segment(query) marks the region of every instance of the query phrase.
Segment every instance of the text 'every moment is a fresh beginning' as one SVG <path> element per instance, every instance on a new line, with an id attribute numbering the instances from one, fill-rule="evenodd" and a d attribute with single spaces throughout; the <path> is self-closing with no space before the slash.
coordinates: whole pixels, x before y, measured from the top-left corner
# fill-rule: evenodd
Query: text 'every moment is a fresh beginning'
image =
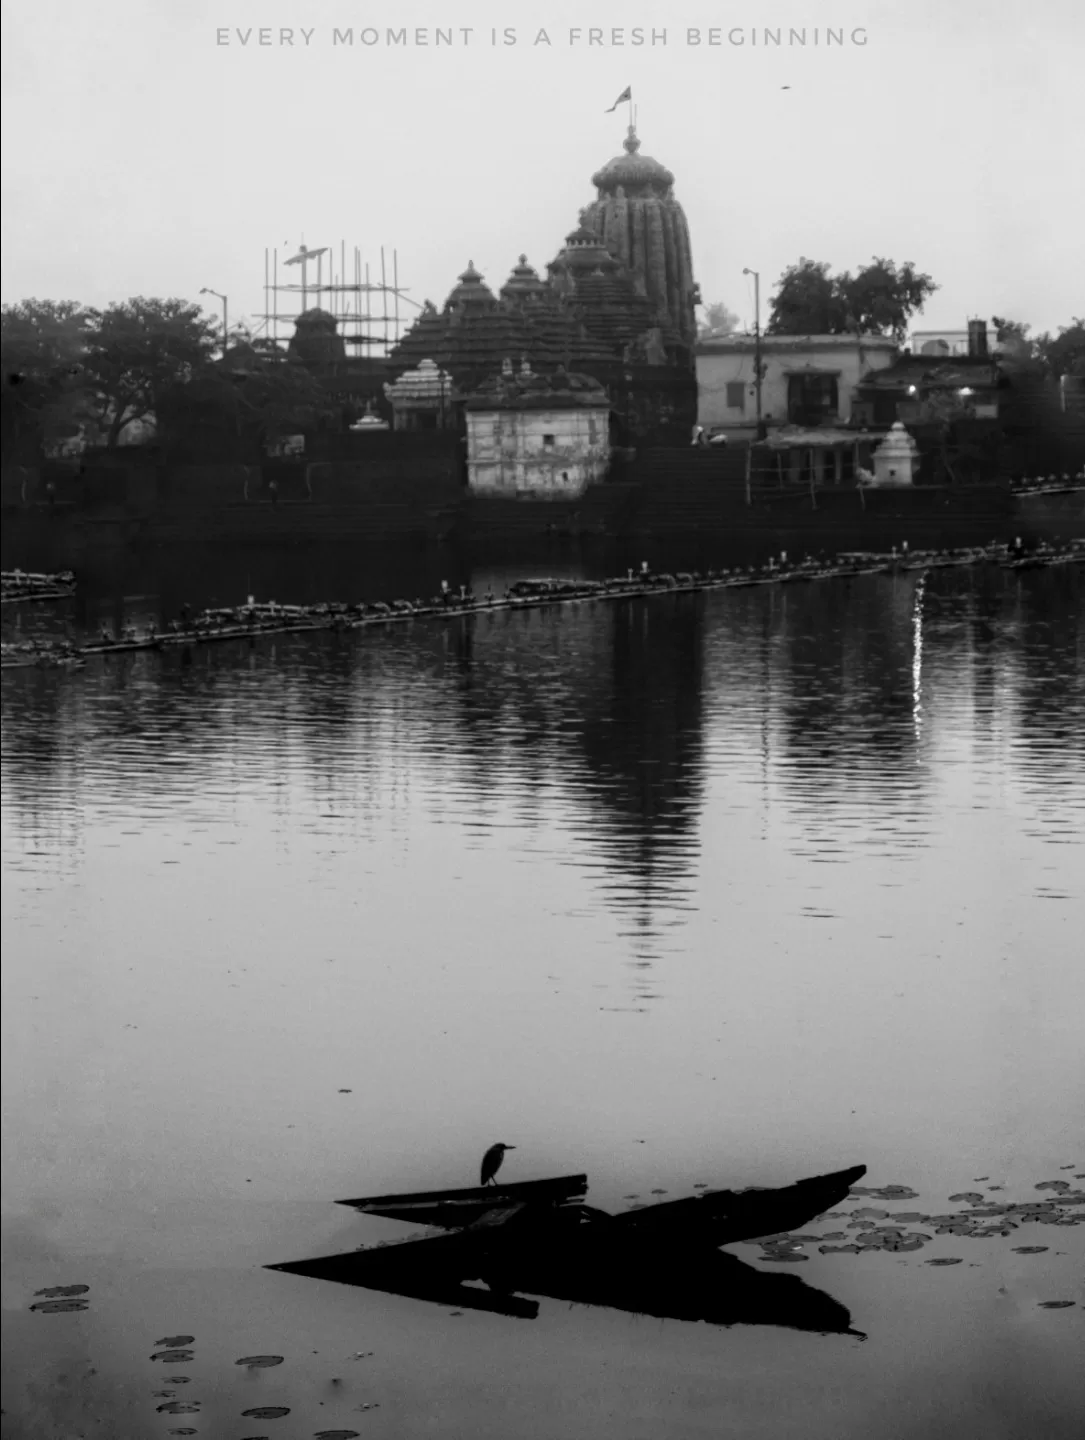
<path id="1" fill-rule="evenodd" d="M 510 47 L 595 49 L 680 47 L 687 48 L 831 48 L 867 46 L 868 34 L 864 27 L 690 27 L 669 29 L 649 27 L 577 27 L 550 30 L 540 27 L 522 31 L 514 27 L 489 28 L 461 27 L 236 27 L 215 29 L 215 44 L 224 48 L 254 48 L 306 49 L 322 47 L 376 49 Z"/>

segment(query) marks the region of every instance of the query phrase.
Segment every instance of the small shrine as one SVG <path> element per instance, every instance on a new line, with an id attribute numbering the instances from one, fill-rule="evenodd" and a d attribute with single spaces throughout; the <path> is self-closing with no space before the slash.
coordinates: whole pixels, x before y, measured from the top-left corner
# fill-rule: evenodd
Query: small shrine
<path id="1" fill-rule="evenodd" d="M 443 429 L 455 427 L 455 410 L 452 403 L 453 383 L 451 375 L 439 367 L 433 359 L 425 358 L 414 369 L 403 372 L 394 383 L 384 385 L 384 392 L 393 410 L 393 429 L 398 430 Z"/>
<path id="2" fill-rule="evenodd" d="M 877 487 L 900 487 L 913 485 L 920 461 L 917 443 L 899 420 L 893 424 L 885 438 L 873 454 L 874 477 L 866 483 Z"/>
<path id="3" fill-rule="evenodd" d="M 535 373 L 525 357 L 516 370 L 511 359 L 504 360 L 501 371 L 466 399 L 468 486 L 473 493 L 529 500 L 568 499 L 580 495 L 590 483 L 604 479 L 610 456 L 610 402 L 605 387 L 591 376 L 559 370 L 545 375 Z"/>

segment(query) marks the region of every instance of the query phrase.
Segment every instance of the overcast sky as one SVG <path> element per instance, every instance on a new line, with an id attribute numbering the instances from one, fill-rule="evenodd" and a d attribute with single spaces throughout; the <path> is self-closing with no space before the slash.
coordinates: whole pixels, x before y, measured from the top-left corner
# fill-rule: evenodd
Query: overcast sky
<path id="1" fill-rule="evenodd" d="M 1081 90 L 1085 5 L 1079 0 L 917 0 L 856 4 L 843 0 L 766 0 L 712 7 L 699 0 L 609 0 L 352 4 L 345 0 L 41 0 L 5 5 L 3 299 L 70 298 L 97 305 L 138 294 L 197 298 L 202 285 L 228 293 L 232 318 L 261 312 L 265 248 L 355 244 L 376 267 L 381 245 L 398 251 L 400 280 L 415 298 L 441 302 L 470 258 L 497 289 L 522 250 L 541 271 L 593 196 L 590 175 L 622 147 L 626 110 L 603 111 L 632 84 L 644 151 L 670 167 L 691 227 L 695 270 L 705 301 L 722 300 L 749 323 L 754 304 L 743 266 L 761 271 L 764 298 L 783 269 L 802 255 L 852 269 L 875 255 L 913 261 L 942 286 L 917 324 L 961 328 L 968 316 L 1002 314 L 1050 330 L 1085 312 L 1085 135 Z M 491 27 L 514 27 L 518 43 L 491 45 Z M 385 31 L 405 27 L 411 44 L 391 47 Z M 782 29 L 780 47 L 764 44 L 764 27 Z M 335 44 L 335 30 L 353 30 L 354 45 Z M 788 43 L 790 29 L 806 29 L 807 44 Z M 436 28 L 453 31 L 453 45 L 437 44 Z M 605 44 L 589 44 L 589 27 L 603 29 Z M 846 43 L 826 46 L 830 26 Z"/>

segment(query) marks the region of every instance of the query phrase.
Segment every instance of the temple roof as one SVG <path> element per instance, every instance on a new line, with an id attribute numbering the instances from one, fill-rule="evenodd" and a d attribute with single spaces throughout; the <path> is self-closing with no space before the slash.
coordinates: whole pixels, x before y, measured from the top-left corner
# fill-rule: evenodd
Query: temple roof
<path id="1" fill-rule="evenodd" d="M 525 363 L 518 372 L 507 368 L 484 381 L 467 401 L 467 408 L 473 411 L 499 409 L 536 409 L 543 410 L 585 408 L 609 408 L 609 399 L 605 387 L 593 377 L 559 368 L 547 374 L 533 373 Z"/>
<path id="2" fill-rule="evenodd" d="M 511 272 L 509 278 L 501 289 L 500 295 L 503 300 L 529 300 L 552 297 L 554 293 L 549 285 L 539 277 L 538 272 L 528 264 L 526 255 L 521 254 L 518 263 Z"/>
<path id="3" fill-rule="evenodd" d="M 651 156 L 639 154 L 640 141 L 632 124 L 623 145 L 625 154 L 614 158 L 593 175 L 591 182 L 601 190 L 609 192 L 620 186 L 627 188 L 645 186 L 667 190 L 674 184 L 674 174 Z"/>
<path id="4" fill-rule="evenodd" d="M 295 324 L 296 328 L 325 328 L 333 331 L 337 329 L 337 321 L 335 316 L 326 310 L 318 307 L 313 307 L 302 312 L 296 317 Z"/>
<path id="5" fill-rule="evenodd" d="M 496 306 L 496 298 L 484 282 L 482 275 L 475 268 L 472 261 L 469 261 L 466 270 L 459 275 L 457 285 L 448 296 L 445 305 L 445 309 L 461 308 L 467 305 L 478 306 Z"/>

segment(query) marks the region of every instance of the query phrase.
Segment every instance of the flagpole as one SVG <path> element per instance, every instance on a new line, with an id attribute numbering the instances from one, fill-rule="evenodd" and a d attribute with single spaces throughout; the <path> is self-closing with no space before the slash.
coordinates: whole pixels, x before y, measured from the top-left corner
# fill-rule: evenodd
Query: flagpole
<path id="1" fill-rule="evenodd" d="M 635 132 L 635 114 L 631 91 L 630 90 L 629 109 L 629 119 L 630 129 Z"/>

